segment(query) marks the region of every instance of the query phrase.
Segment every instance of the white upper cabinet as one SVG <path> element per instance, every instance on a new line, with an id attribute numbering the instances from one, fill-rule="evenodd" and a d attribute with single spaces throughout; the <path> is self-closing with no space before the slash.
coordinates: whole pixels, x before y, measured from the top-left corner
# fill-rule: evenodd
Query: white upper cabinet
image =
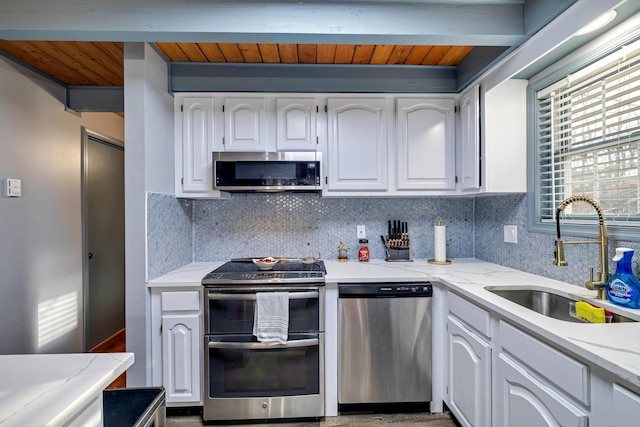
<path id="1" fill-rule="evenodd" d="M 459 103 L 460 107 L 459 119 L 460 129 L 460 170 L 459 177 L 461 190 L 476 190 L 480 188 L 480 89 L 478 85 L 475 85 L 461 95 Z"/>
<path id="2" fill-rule="evenodd" d="M 377 98 L 328 98 L 328 138 L 326 163 L 327 179 L 325 191 L 387 191 L 387 118 L 385 106 L 385 99 Z"/>
<path id="3" fill-rule="evenodd" d="M 266 103 L 266 97 L 254 98 L 224 98 L 224 140 L 223 142 L 225 151 L 267 151 Z"/>
<path id="4" fill-rule="evenodd" d="M 397 103 L 397 130 L 396 185 L 396 190 L 455 190 L 455 104 L 453 99 L 430 99 L 398 98 Z"/>
<path id="5" fill-rule="evenodd" d="M 212 151 L 258 152 L 291 151 L 323 152 L 324 196 L 422 196 L 458 194 L 456 179 L 456 96 L 377 95 L 305 94 L 269 94 L 245 96 L 241 93 L 226 93 L 220 94 L 193 93 L 176 95 L 176 193 L 178 197 L 203 198 L 229 197 L 227 193 L 212 190 Z"/>
<path id="6" fill-rule="evenodd" d="M 315 98 L 277 98 L 276 103 L 276 147 L 277 151 L 315 151 L 317 147 L 317 139 L 316 122 L 317 110 Z"/>
<path id="7" fill-rule="evenodd" d="M 176 196 L 193 198 L 200 197 L 220 197 L 220 192 L 212 190 L 212 153 L 214 145 L 214 108 L 215 102 L 213 98 L 207 97 L 188 97 L 183 99 L 176 99 L 175 124 L 175 179 L 175 186 Z"/>
<path id="8" fill-rule="evenodd" d="M 481 187 L 485 192 L 496 193 L 522 193 L 527 191 L 526 118 L 526 92 L 528 81 L 512 79 L 501 83 L 484 94 L 483 113 L 483 121 L 481 127 L 482 172 L 481 177 Z"/>
<path id="9" fill-rule="evenodd" d="M 526 145 L 526 91 L 528 80 L 509 79 L 481 94 L 477 87 L 472 88 L 461 96 L 460 103 L 460 170 L 461 190 L 466 193 L 519 193 L 526 192 L 526 174 L 527 168 Z"/>
<path id="10" fill-rule="evenodd" d="M 212 189 L 212 174 L 206 172 L 211 169 L 213 144 L 213 122 L 214 100 L 209 98 L 185 98 L 183 105 L 183 133 L 182 156 L 183 182 L 182 191 L 186 193 L 208 191 Z"/>

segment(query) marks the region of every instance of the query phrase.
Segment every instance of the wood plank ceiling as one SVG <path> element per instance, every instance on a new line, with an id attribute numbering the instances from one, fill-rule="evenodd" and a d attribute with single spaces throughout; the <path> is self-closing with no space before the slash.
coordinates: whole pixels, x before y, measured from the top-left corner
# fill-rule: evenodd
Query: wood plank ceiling
<path id="1" fill-rule="evenodd" d="M 257 63 L 308 64 L 355 64 L 437 66 L 455 66 L 475 47 L 471 46 L 452 46 L 321 44 L 267 44 L 245 43 L 168 43 L 155 43 L 156 48 L 169 62 Z M 0 40 L 0 51 L 65 85 L 96 86 L 124 86 L 123 60 L 123 42 L 27 41 Z"/>

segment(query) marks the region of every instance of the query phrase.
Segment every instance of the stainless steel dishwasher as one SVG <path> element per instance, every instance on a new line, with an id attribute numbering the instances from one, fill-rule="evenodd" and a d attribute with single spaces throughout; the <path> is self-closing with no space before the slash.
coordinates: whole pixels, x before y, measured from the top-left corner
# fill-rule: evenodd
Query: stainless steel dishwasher
<path id="1" fill-rule="evenodd" d="M 339 284 L 339 344 L 338 365 L 339 385 L 338 404 L 403 403 L 431 402 L 432 396 L 432 285 L 428 282 L 412 282 L 408 283 L 367 283 Z"/>

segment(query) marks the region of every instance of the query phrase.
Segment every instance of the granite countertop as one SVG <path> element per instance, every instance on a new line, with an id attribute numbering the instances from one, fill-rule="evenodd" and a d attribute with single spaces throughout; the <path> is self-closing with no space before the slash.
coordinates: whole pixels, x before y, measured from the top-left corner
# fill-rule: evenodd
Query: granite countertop
<path id="1" fill-rule="evenodd" d="M 64 426 L 81 412 L 94 400 L 99 397 L 107 386 L 134 363 L 134 353 L 78 353 L 74 354 L 48 354 L 0 355 L 0 426 Z"/>
<path id="2" fill-rule="evenodd" d="M 419 280 L 432 280 L 440 283 L 517 325 L 543 340 L 564 349 L 576 357 L 606 370 L 633 385 L 640 393 L 640 340 L 634 338 L 640 336 L 640 323 L 586 324 L 567 322 L 547 317 L 513 303 L 486 290 L 485 286 L 522 286 L 528 288 L 554 289 L 557 293 L 582 299 L 595 299 L 596 291 L 475 259 L 454 259 L 450 265 L 433 265 L 424 260 L 388 263 L 383 260 L 372 260 L 367 263 L 351 261 L 345 263 L 334 260 L 325 260 L 327 285 L 354 282 L 397 282 Z M 181 286 L 197 286 L 203 276 L 223 263 L 192 263 L 149 282 L 148 287 Z M 616 306 L 606 301 L 597 301 L 598 305 L 640 321 L 640 310 L 631 310 Z"/>

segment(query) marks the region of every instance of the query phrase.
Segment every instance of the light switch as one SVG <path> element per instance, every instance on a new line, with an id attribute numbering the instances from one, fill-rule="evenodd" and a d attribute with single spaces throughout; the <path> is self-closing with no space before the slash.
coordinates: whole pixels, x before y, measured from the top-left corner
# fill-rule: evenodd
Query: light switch
<path id="1" fill-rule="evenodd" d="M 517 243 L 517 226 L 513 225 L 505 225 L 504 228 L 504 242 L 507 243 Z"/>
<path id="2" fill-rule="evenodd" d="M 4 197 L 21 197 L 21 179 L 16 179 L 7 178 L 2 180 L 3 194 Z"/>
<path id="3" fill-rule="evenodd" d="M 357 228 L 357 237 L 358 239 L 362 239 L 366 238 L 365 227 L 364 225 L 358 225 Z"/>

